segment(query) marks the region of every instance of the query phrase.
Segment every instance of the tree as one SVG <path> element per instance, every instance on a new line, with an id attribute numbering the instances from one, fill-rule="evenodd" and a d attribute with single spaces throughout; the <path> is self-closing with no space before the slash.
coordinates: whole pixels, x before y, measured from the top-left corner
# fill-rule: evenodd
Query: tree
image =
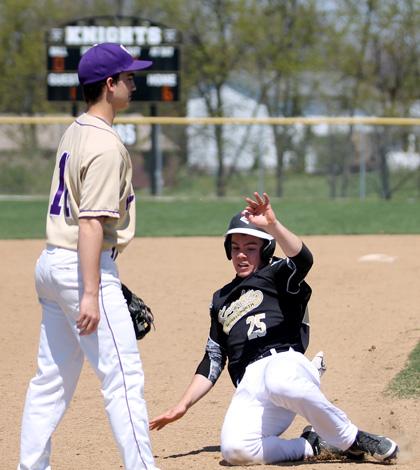
<path id="1" fill-rule="evenodd" d="M 199 2 L 192 0 L 173 0 L 162 2 L 159 15 L 160 21 L 170 24 L 182 32 L 183 38 L 182 82 L 184 95 L 187 99 L 195 94 L 199 96 L 204 100 L 208 117 L 224 117 L 226 113 L 226 104 L 223 98 L 222 89 L 229 81 L 234 71 L 239 69 L 245 53 L 246 45 L 239 40 L 238 28 L 245 3 L 243 0 L 203 0 Z M 218 125 L 211 129 L 214 134 L 217 158 L 216 194 L 223 197 L 226 193 L 226 188 L 228 177 L 225 160 L 224 125 Z M 148 12 L 154 10 L 150 2 L 146 2 Z"/>
<path id="2" fill-rule="evenodd" d="M 247 71 L 255 77 L 258 85 L 257 94 L 271 117 L 288 117 L 302 115 L 308 98 L 303 90 L 313 88 L 314 78 L 311 73 L 318 68 L 319 60 L 318 35 L 323 32 L 315 1 L 309 0 L 253 0 L 248 2 L 247 16 L 242 25 L 243 40 L 247 45 Z M 296 128 L 287 126 L 272 126 L 277 157 L 276 174 L 276 196 L 283 196 L 284 158 L 285 152 L 293 147 L 293 139 Z"/>
<path id="3" fill-rule="evenodd" d="M 335 79 L 335 87 L 339 92 L 336 109 L 338 113 L 349 115 L 362 114 L 384 116 L 409 116 L 411 107 L 418 96 L 419 65 L 417 60 L 419 52 L 419 35 L 418 31 L 420 4 L 419 0 L 404 0 L 397 2 L 390 0 L 342 0 L 331 13 L 329 20 L 328 38 L 325 48 L 328 60 L 324 67 Z M 392 193 L 387 158 L 392 140 L 398 139 L 398 132 L 391 132 L 389 127 L 376 127 L 372 134 L 380 178 L 381 196 L 388 200 Z M 340 154 L 333 158 L 342 176 L 341 195 L 346 196 L 350 161 L 347 157 L 340 160 Z M 353 145 L 354 127 L 350 125 L 348 135 L 349 146 Z"/>
<path id="4" fill-rule="evenodd" d="M 403 0 L 399 2 L 388 1 L 376 2 L 376 26 L 372 39 L 370 51 L 370 56 L 373 66 L 373 73 L 367 78 L 377 97 L 374 107 L 384 116 L 408 116 L 413 104 L 419 97 L 419 88 L 420 68 L 418 59 L 420 51 L 419 41 L 420 37 L 418 28 L 420 19 L 420 0 Z M 388 127 L 376 128 L 375 138 L 378 160 L 378 168 L 381 185 L 381 196 L 385 199 L 390 199 L 394 190 L 401 186 L 399 181 L 393 189 L 390 181 L 390 174 L 387 162 L 387 155 L 390 149 L 390 142 L 396 138 Z"/>
<path id="5" fill-rule="evenodd" d="M 45 34 L 51 28 L 75 18 L 83 11 L 88 15 L 90 11 L 100 14 L 102 10 L 95 3 L 78 0 L 40 0 L 36 2 L 29 0 L 3 0 L 0 4 L 0 71 L 0 113 L 10 113 L 30 116 L 47 112 L 57 108 L 46 101 L 46 65 Z M 23 157 L 30 159 L 35 158 L 38 151 L 36 125 L 25 126 L 18 129 L 14 128 L 15 134 L 15 139 L 21 148 L 20 155 L 15 156 L 16 160 Z"/>
<path id="6" fill-rule="evenodd" d="M 45 34 L 51 28 L 79 17 L 82 10 L 86 16 L 108 13 L 114 13 L 114 8 L 106 5 L 100 6 L 101 2 L 97 2 L 77 0 L 39 0 L 35 3 L 31 0 L 3 0 L 0 4 L 0 68 L 3 72 L 0 76 L 0 112 L 23 114 L 32 114 L 44 112 L 51 108 L 46 100 L 46 65 Z"/>

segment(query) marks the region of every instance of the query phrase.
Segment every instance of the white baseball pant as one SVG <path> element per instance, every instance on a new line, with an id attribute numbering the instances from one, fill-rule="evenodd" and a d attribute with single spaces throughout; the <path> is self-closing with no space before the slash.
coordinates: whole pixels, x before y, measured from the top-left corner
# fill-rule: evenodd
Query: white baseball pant
<path id="1" fill-rule="evenodd" d="M 269 464 L 283 461 L 300 460 L 313 454 L 309 444 L 304 438 L 286 439 L 279 437 L 291 424 L 297 414 L 305 418 L 313 427 L 316 432 L 330 444 L 342 450 L 349 448 L 356 438 L 357 427 L 349 421 L 345 413 L 330 403 L 321 391 L 319 373 L 315 366 L 302 354 L 291 350 L 273 354 L 248 365 L 243 378 L 237 388 L 226 414 L 221 434 L 221 448 L 224 459 L 229 463 L 238 465 L 249 464 Z"/>
<path id="2" fill-rule="evenodd" d="M 62 418 L 72 398 L 86 357 L 100 381 L 106 412 L 126 470 L 155 470 L 149 437 L 147 409 L 143 396 L 144 378 L 142 365 L 130 316 L 122 294 L 117 268 L 110 251 L 103 251 L 100 262 L 101 280 L 99 300 L 101 318 L 96 332 L 86 336 L 79 336 L 75 321 L 79 314 L 79 304 L 82 290 L 77 251 L 48 246 L 42 253 L 37 262 L 35 273 L 36 288 L 42 308 L 42 314 L 37 373 L 30 382 L 27 393 L 22 422 L 19 470 L 50 470 L 51 436 Z"/>

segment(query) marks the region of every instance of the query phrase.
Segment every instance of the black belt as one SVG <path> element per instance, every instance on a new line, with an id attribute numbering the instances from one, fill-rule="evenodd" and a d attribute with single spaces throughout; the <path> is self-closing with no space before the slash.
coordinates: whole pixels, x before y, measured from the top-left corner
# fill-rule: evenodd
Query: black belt
<path id="1" fill-rule="evenodd" d="M 252 359 L 248 362 L 248 365 L 266 357 L 271 356 L 269 355 L 274 355 L 281 352 L 285 352 L 287 349 L 280 347 L 273 347 L 275 348 L 271 348 L 260 355 Z"/>
<path id="2" fill-rule="evenodd" d="M 247 364 L 247 366 L 259 360 L 269 356 L 272 355 L 287 351 L 290 348 L 280 347 L 273 347 L 275 348 L 271 348 L 263 353 L 251 359 Z M 238 386 L 243 377 L 244 373 L 245 373 L 245 369 L 244 369 L 239 377 L 237 377 L 236 382 L 236 386 Z"/>

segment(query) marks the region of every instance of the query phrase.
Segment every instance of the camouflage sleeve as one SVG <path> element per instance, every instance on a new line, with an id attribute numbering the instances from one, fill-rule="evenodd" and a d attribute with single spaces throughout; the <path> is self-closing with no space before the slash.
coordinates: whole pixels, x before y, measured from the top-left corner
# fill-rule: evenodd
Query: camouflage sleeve
<path id="1" fill-rule="evenodd" d="M 210 308 L 210 317 L 211 321 L 209 334 L 205 350 L 204 356 L 197 369 L 196 373 L 204 376 L 210 380 L 214 384 L 215 384 L 221 373 L 226 363 L 226 350 L 224 346 L 225 338 L 220 323 L 218 322 L 217 315 L 212 301 Z"/>
<path id="2" fill-rule="evenodd" d="M 204 356 L 197 369 L 196 374 L 202 375 L 210 380 L 214 385 L 221 374 L 226 362 L 226 355 L 219 344 L 213 340 L 209 337 L 207 342 Z"/>

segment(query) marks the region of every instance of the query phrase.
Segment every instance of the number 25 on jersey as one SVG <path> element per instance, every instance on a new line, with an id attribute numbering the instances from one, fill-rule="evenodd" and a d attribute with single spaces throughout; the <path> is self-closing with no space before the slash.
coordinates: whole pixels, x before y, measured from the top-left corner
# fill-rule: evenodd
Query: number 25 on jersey
<path id="1" fill-rule="evenodd" d="M 258 337 L 262 337 L 266 335 L 266 324 L 261 320 L 265 319 L 265 313 L 258 314 L 252 315 L 246 318 L 246 323 L 250 325 L 247 333 L 249 340 L 254 339 Z"/>

